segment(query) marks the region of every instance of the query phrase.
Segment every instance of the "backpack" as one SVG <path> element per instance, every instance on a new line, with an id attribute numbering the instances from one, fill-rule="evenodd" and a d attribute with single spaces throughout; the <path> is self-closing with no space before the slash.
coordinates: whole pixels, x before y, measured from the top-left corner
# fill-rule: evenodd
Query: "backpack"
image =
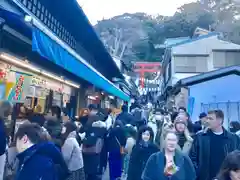
<path id="1" fill-rule="evenodd" d="M 141 121 L 142 119 L 142 110 L 140 109 L 135 109 L 133 113 L 134 120 L 135 118 L 136 120 L 137 121 Z"/>

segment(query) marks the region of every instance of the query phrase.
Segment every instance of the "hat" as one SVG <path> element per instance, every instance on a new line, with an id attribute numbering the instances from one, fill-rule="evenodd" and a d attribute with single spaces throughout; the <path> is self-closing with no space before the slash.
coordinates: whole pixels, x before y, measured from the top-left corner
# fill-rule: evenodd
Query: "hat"
<path id="1" fill-rule="evenodd" d="M 201 112 L 203 113 L 200 113 L 199 118 L 200 119 L 208 116 L 207 115 L 205 112 Z"/>
<path id="2" fill-rule="evenodd" d="M 174 120 L 175 125 L 180 123 L 186 125 L 187 125 L 187 122 L 186 121 L 182 119 L 177 117 L 175 121 Z"/>

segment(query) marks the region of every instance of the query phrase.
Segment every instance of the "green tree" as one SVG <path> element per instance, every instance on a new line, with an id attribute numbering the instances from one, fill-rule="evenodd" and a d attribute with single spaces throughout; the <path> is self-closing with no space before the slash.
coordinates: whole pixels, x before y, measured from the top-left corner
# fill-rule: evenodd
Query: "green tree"
<path id="1" fill-rule="evenodd" d="M 95 27 L 98 34 L 111 54 L 120 58 L 125 62 L 132 61 L 161 61 L 163 51 L 156 50 L 154 45 L 164 43 L 166 38 L 183 37 L 192 36 L 194 31 L 197 27 L 203 28 L 209 30 L 215 30 L 223 33 L 226 39 L 240 44 L 240 38 L 239 34 L 240 30 L 240 4 L 235 0 L 202 0 L 195 2 L 189 3 L 179 7 L 176 13 L 170 17 L 160 15 L 156 16 L 151 16 L 144 13 L 136 13 L 132 14 L 126 13 L 122 15 L 114 17 L 110 19 L 99 21 Z"/>

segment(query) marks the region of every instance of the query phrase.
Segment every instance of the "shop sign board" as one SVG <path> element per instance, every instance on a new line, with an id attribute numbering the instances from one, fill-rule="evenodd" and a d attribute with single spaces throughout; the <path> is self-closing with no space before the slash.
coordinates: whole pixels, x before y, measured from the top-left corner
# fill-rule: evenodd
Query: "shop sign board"
<path id="1" fill-rule="evenodd" d="M 88 88 L 87 87 L 86 94 L 87 95 L 94 95 L 96 91 L 94 87 L 93 86 Z"/>
<path id="2" fill-rule="evenodd" d="M 33 76 L 31 81 L 31 85 L 40 87 L 44 87 L 45 89 L 47 82 L 46 84 L 46 80 L 40 77 L 34 76 Z"/>
<path id="3" fill-rule="evenodd" d="M 6 86 L 6 95 L 8 100 L 13 101 L 21 101 L 25 99 L 25 94 L 28 90 L 29 85 L 30 83 L 31 75 L 29 75 L 19 72 L 11 72 L 13 77 L 14 75 L 15 77 L 15 79 L 11 79 L 11 81 L 7 81 Z"/>

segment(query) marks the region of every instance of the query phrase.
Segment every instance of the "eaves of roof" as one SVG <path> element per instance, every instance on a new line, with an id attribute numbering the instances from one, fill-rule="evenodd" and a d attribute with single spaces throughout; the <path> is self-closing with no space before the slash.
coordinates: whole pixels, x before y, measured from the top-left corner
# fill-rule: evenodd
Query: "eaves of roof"
<path id="1" fill-rule="evenodd" d="M 219 78 L 233 74 L 238 75 L 240 76 L 240 66 L 231 66 L 229 67 L 223 68 L 208 72 L 197 75 L 187 78 L 182 79 L 177 82 L 176 86 L 191 86 L 200 83 L 215 79 Z"/>
<path id="2" fill-rule="evenodd" d="M 200 40 L 214 36 L 217 36 L 221 34 L 218 32 L 212 32 L 206 35 L 204 35 L 194 38 L 184 41 L 174 44 L 173 44 L 167 47 L 170 47 L 168 48 L 174 47 L 185 44 Z"/>

